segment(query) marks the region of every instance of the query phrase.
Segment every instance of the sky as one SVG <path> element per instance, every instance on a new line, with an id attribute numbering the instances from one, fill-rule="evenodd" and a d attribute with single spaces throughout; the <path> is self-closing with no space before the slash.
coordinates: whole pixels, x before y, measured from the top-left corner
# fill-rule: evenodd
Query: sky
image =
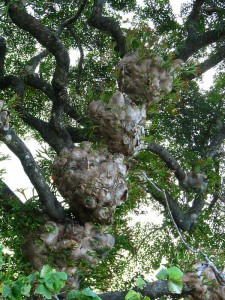
<path id="1" fill-rule="evenodd" d="M 19 191 L 15 191 L 19 189 L 23 189 L 28 200 L 32 196 L 34 191 L 29 179 L 23 170 L 22 166 L 18 158 L 12 153 L 8 149 L 2 142 L 0 145 L 0 156 L 1 153 L 10 155 L 11 159 L 6 161 L 0 162 L 0 169 L 5 168 L 7 172 L 3 177 L 5 182 L 20 198 L 20 199 L 25 201 L 25 199 Z M 209 88 L 212 83 L 213 78 L 214 70 L 210 70 L 204 74 L 202 82 L 199 81 L 200 86 L 203 88 Z M 190 0 L 170 0 L 174 13 L 174 14 L 178 15 L 180 11 L 180 8 L 183 3 L 190 2 Z M 33 140 L 29 140 L 31 141 L 26 141 L 26 146 L 30 149 L 31 153 L 35 156 L 38 146 L 37 142 Z M 143 0 L 140 0 L 140 4 L 141 2 Z"/>

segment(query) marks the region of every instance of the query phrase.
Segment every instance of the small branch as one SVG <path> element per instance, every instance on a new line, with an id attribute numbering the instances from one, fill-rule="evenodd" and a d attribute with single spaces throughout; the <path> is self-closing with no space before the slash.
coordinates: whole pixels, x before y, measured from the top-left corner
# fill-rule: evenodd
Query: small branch
<path id="1" fill-rule="evenodd" d="M 47 57 L 49 55 L 49 51 L 47 50 L 45 50 L 43 51 L 37 55 L 33 57 L 28 61 L 27 62 L 25 68 L 25 75 L 29 74 L 33 74 L 43 58 Z"/>
<path id="2" fill-rule="evenodd" d="M 132 256 L 127 261 L 128 264 L 132 259 L 134 256 L 137 256 L 138 252 L 141 248 L 144 243 L 148 237 L 153 236 L 151 235 L 158 231 L 164 229 L 164 226 L 159 227 L 155 226 L 154 226 L 152 230 L 149 231 L 141 241 L 138 246 L 135 250 L 135 253 L 132 253 Z"/>
<path id="3" fill-rule="evenodd" d="M 220 198 L 218 193 L 216 193 L 213 197 L 212 201 L 211 201 L 209 206 L 208 209 L 210 211 L 211 211 Z"/>
<path id="4" fill-rule="evenodd" d="M 174 174 L 178 180 L 183 180 L 185 177 L 185 173 L 179 164 L 173 156 L 162 146 L 158 144 L 153 142 L 148 145 L 146 149 L 158 155 L 166 164 L 169 169 L 174 170 L 175 170 Z"/>
<path id="5" fill-rule="evenodd" d="M 93 9 L 91 15 L 88 20 L 88 24 L 91 26 L 111 35 L 116 42 L 117 44 L 115 50 L 119 51 L 122 58 L 125 54 L 126 52 L 126 46 L 125 39 L 124 37 L 121 29 L 119 23 L 112 18 L 108 17 L 104 17 L 102 16 L 103 10 L 104 0 L 94 0 L 94 4 Z"/>
<path id="6" fill-rule="evenodd" d="M 51 85 L 44 80 L 38 76 L 31 75 L 27 75 L 24 79 L 24 83 L 29 86 L 34 88 L 37 89 L 45 94 L 48 98 L 54 102 L 55 100 L 55 96 L 54 91 Z M 85 121 L 88 118 L 85 118 L 85 116 L 78 115 L 76 107 L 68 103 L 70 102 L 67 102 L 64 107 L 64 113 L 66 114 L 76 121 L 83 120 Z"/>
<path id="7" fill-rule="evenodd" d="M 17 136 L 13 130 L 9 130 L 9 133 L 13 138 L 9 141 L 4 140 L 4 142 L 8 147 L 20 160 L 26 174 L 27 174 L 35 188 L 38 194 L 40 200 L 42 204 L 43 210 L 49 217 L 55 220 L 60 221 L 64 220 L 65 216 L 64 210 L 61 204 L 57 200 L 53 193 L 52 193 L 43 176 L 31 153 L 21 139 Z"/>
<path id="8" fill-rule="evenodd" d="M 224 45 L 220 47 L 215 54 L 208 56 L 210 57 L 197 66 L 197 70 L 196 74 L 193 74 L 183 77 L 183 79 L 187 79 L 191 80 L 200 76 L 210 69 L 214 67 L 218 64 L 224 61 L 225 57 L 225 45 Z"/>
<path id="9" fill-rule="evenodd" d="M 60 35 L 65 27 L 69 27 L 67 26 L 71 25 L 77 21 L 80 17 L 88 1 L 89 0 L 83 0 L 80 5 L 75 15 L 72 17 L 63 22 L 60 27 L 58 31 L 58 35 Z"/>

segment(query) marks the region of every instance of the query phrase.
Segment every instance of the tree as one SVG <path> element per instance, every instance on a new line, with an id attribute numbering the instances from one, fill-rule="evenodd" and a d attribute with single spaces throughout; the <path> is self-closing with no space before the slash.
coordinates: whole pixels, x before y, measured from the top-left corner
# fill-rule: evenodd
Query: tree
<path id="1" fill-rule="evenodd" d="M 167 267 L 158 274 L 158 280 L 148 284 L 140 291 L 142 295 L 153 299 L 166 297 L 177 298 L 186 296 L 190 299 L 225 299 L 223 274 L 221 270 L 224 261 L 223 240 L 224 198 L 223 179 L 224 175 L 223 144 L 225 135 L 224 118 L 224 88 L 225 26 L 224 22 L 225 8 L 222 0 L 195 0 L 182 6 L 182 25 L 174 16 L 168 0 L 146 0 L 143 5 L 138 5 L 137 1 L 96 0 L 90 1 L 21 1 L 1 0 L 0 77 L 1 100 L 0 129 L 2 142 L 19 158 L 38 195 L 23 204 L 2 179 L 0 188 L 1 198 L 1 242 L 14 253 L 8 263 L 1 266 L 3 271 L 10 267 L 14 276 L 31 273 L 32 269 L 40 271 L 41 286 L 31 298 L 27 290 L 22 294 L 28 299 L 39 299 L 40 295 L 49 295 L 48 288 L 57 295 L 62 285 L 54 286 L 51 280 L 57 277 L 57 282 L 64 282 L 67 273 L 66 291 L 62 291 L 58 297 L 65 298 L 69 289 L 90 287 L 104 293 L 99 296 L 103 299 L 123 299 L 132 285 L 132 278 L 148 275 L 162 265 Z M 130 211 L 142 217 L 144 207 L 148 206 L 160 213 L 162 220 L 161 225 L 137 223 L 132 229 L 130 224 Z M 214 84 L 208 92 L 201 91 L 194 80 L 213 67 L 217 68 Z M 4 278 L 5 296 L 14 298 L 24 286 L 29 290 L 29 283 L 9 287 L 7 274 Z M 43 145 L 43 149 L 35 159 L 26 146 L 26 138 L 33 138 Z M 122 17 L 123 13 L 134 13 L 133 21 L 127 26 Z M 76 64 L 70 65 L 70 55 L 72 50 L 80 53 Z M 33 283 L 38 276 L 35 272 L 30 278 Z M 59 273 L 51 270 L 46 264 L 56 268 Z M 94 297 L 88 290 L 86 296 Z"/>

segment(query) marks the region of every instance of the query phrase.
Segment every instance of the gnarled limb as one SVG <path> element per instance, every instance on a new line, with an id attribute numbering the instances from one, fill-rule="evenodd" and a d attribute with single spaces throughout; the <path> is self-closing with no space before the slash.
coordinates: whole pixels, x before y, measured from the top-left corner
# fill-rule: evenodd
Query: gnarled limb
<path id="1" fill-rule="evenodd" d="M 67 139 L 57 133 L 50 125 L 50 124 L 32 115 L 25 110 L 20 102 L 14 107 L 20 114 L 21 119 L 27 124 L 39 132 L 43 139 L 59 154 L 60 150 L 68 145 Z M 24 96 L 24 84 L 21 78 L 13 75 L 3 77 L 0 81 L 0 88 L 4 89 L 12 87 L 15 92 L 18 96 L 21 101 Z M 39 87 L 43 80 L 35 80 L 36 77 L 32 75 L 28 75 L 28 81 L 34 85 Z M 50 86 L 45 84 L 42 88 L 46 87 L 46 88 L 50 94 L 54 94 Z M 46 91 L 47 94 L 47 90 Z"/>
<path id="2" fill-rule="evenodd" d="M 200 14 L 203 3 L 204 5 L 205 0 L 195 0 L 193 4 L 192 9 L 188 17 L 186 22 L 187 26 L 188 35 L 191 36 L 196 35 L 197 28 L 196 28 L 199 21 Z"/>
<path id="3" fill-rule="evenodd" d="M 116 21 L 112 18 L 108 17 L 104 17 L 102 16 L 104 3 L 104 0 L 94 0 L 94 4 L 92 12 L 90 17 L 88 20 L 88 24 L 93 27 L 98 29 L 111 35 L 115 41 L 116 41 L 117 45 L 115 49 L 119 52 L 120 52 L 120 56 L 123 57 L 125 55 L 126 51 L 125 39 L 122 32 L 118 22 Z"/>
<path id="4" fill-rule="evenodd" d="M 55 220 L 60 221 L 64 220 L 65 216 L 65 212 L 62 206 L 51 191 L 45 180 L 44 176 L 43 176 L 30 151 L 23 142 L 16 134 L 13 130 L 9 130 L 9 134 L 13 137 L 10 141 L 4 140 L 4 142 L 8 147 L 20 160 L 24 170 L 30 179 L 36 190 L 38 194 L 40 200 L 42 204 L 43 210 L 49 217 Z"/>
<path id="5" fill-rule="evenodd" d="M 69 26 L 76 22 L 80 17 L 88 1 L 89 0 L 83 0 L 80 5 L 75 15 L 68 19 L 63 22 L 60 27 L 58 31 L 59 36 L 64 28 Z"/>
<path id="6" fill-rule="evenodd" d="M 156 281 L 148 283 L 144 286 L 143 290 L 138 290 L 137 288 L 133 289 L 139 292 L 144 296 L 149 296 L 151 300 L 160 298 L 158 297 L 166 296 L 170 296 L 175 299 L 179 296 L 179 298 L 184 296 L 191 292 L 194 288 L 187 285 L 185 283 L 183 287 L 182 293 L 178 295 L 171 292 L 168 287 L 168 281 L 164 280 L 156 280 Z M 110 292 L 97 295 L 103 300 L 124 300 L 125 296 L 128 292 L 129 291 L 113 291 L 115 292 Z"/>
<path id="7" fill-rule="evenodd" d="M 210 30 L 202 34 L 197 35 L 193 36 L 189 36 L 186 40 L 185 45 L 180 48 L 178 58 L 183 59 L 181 60 L 185 61 L 191 56 L 195 53 L 197 52 L 204 47 L 208 46 L 213 43 L 216 42 L 225 37 L 225 29 L 220 31 L 214 30 Z"/>
<path id="8" fill-rule="evenodd" d="M 220 47 L 219 48 L 216 52 L 216 53 L 212 55 L 207 59 L 201 63 L 198 67 L 198 75 L 195 77 L 199 76 L 208 70 L 212 68 L 221 62 L 225 59 L 225 45 L 224 45 Z M 192 79 L 194 78 L 189 78 Z"/>
<path id="9" fill-rule="evenodd" d="M 59 93 L 63 93 L 63 95 L 57 95 L 62 102 L 63 97 L 61 96 L 66 96 L 65 88 L 67 83 L 67 78 L 69 67 L 69 56 L 67 50 L 54 32 L 43 25 L 36 19 L 32 16 L 28 14 L 25 10 L 22 5 L 14 3 L 10 5 L 9 1 L 5 1 L 9 6 L 8 13 L 14 23 L 20 28 L 28 32 L 42 44 L 49 52 L 53 54 L 56 60 L 56 67 L 53 78 L 52 82 L 54 90 Z"/>
<path id="10" fill-rule="evenodd" d="M 202 211 L 204 204 L 204 197 L 201 195 L 196 196 L 195 200 L 193 202 L 192 206 L 186 211 L 185 211 L 181 209 L 179 204 L 173 198 L 169 193 L 166 193 L 166 195 L 169 207 L 173 216 L 174 220 L 179 228 L 184 231 L 188 231 L 195 223 L 197 218 L 200 214 Z M 163 191 L 149 179 L 147 178 L 148 184 L 147 182 L 146 187 L 148 191 L 153 197 L 156 201 L 157 201 L 167 209 L 167 205 Z"/>
<path id="11" fill-rule="evenodd" d="M 55 94 L 53 89 L 51 85 L 52 84 L 50 84 L 37 75 L 30 74 L 24 77 L 24 83 L 28 86 L 32 87 L 44 93 L 50 100 L 54 102 L 55 100 Z"/>
<path id="12" fill-rule="evenodd" d="M 158 155 L 166 164 L 168 168 L 175 171 L 174 173 L 177 179 L 179 180 L 183 180 L 185 177 L 185 173 L 179 164 L 173 156 L 162 146 L 154 142 L 152 142 L 147 146 L 146 150 L 148 150 Z"/>
<path id="13" fill-rule="evenodd" d="M 20 100 L 22 100 L 24 96 L 24 85 L 22 79 L 14 75 L 8 75 L 3 77 L 0 80 L 0 89 L 6 89 L 10 87 L 12 87 L 19 99 Z"/>
<path id="14" fill-rule="evenodd" d="M 49 52 L 53 54 L 56 60 L 56 66 L 53 77 L 52 81 L 52 85 L 54 90 L 55 96 L 55 102 L 53 103 L 50 123 L 54 128 L 58 134 L 67 139 L 67 143 L 69 147 L 73 144 L 71 139 L 63 124 L 62 120 L 64 105 L 67 101 L 67 79 L 69 68 L 69 58 L 68 51 L 55 33 L 51 30 L 42 24 L 36 19 L 32 16 L 27 13 L 21 3 L 16 3 L 10 4 L 8 0 L 4 2 L 9 5 L 8 13 L 14 23 L 20 28 L 28 32 L 42 44 Z"/>
<path id="15" fill-rule="evenodd" d="M 187 35 L 187 37 L 184 43 L 179 49 L 179 53 L 177 57 L 185 61 L 191 56 L 197 52 L 204 47 L 205 47 L 215 42 L 219 41 L 225 37 L 225 32 L 224 28 L 223 28 L 219 30 L 209 30 L 203 33 L 202 34 L 198 32 L 197 28 L 199 24 L 202 7 L 205 2 L 205 0 L 195 0 L 193 4 L 192 9 L 186 21 Z M 223 58 L 224 60 L 224 55 Z"/>
<path id="16" fill-rule="evenodd" d="M 52 129 L 48 122 L 46 122 L 32 115 L 24 110 L 21 117 L 24 122 L 39 132 L 39 133 L 45 142 L 47 142 L 58 154 L 65 147 L 67 147 L 67 141 L 62 138 L 62 136 L 59 136 L 54 129 Z"/>

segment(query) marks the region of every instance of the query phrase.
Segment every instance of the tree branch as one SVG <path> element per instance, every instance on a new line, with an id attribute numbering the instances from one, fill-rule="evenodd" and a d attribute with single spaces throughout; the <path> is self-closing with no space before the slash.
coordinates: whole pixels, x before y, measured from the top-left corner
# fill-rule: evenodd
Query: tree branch
<path id="1" fill-rule="evenodd" d="M 49 51 L 47 50 L 45 50 L 39 53 L 39 54 L 34 56 L 28 61 L 27 62 L 25 68 L 25 75 L 29 74 L 33 74 L 35 70 L 38 66 L 43 58 L 47 57 L 49 53 Z"/>
<path id="2" fill-rule="evenodd" d="M 0 79 L 0 89 L 8 89 L 6 88 L 12 87 L 19 99 L 20 102 L 24 97 L 24 86 L 23 81 L 18 77 L 13 75 L 9 75 Z"/>
<path id="3" fill-rule="evenodd" d="M 4 38 L 2 37 L 0 37 L 0 79 L 4 74 L 4 66 L 6 51 L 6 42 Z"/>
<path id="4" fill-rule="evenodd" d="M 5 211 L 10 211 L 12 207 L 11 206 L 9 203 L 9 200 L 12 200 L 16 202 L 20 205 L 23 205 L 22 202 L 12 190 L 4 183 L 2 179 L 0 179 L 0 199 L 4 201 L 1 201 L 1 206 L 5 206 L 3 207 L 7 210 Z"/>
<path id="5" fill-rule="evenodd" d="M 169 169 L 174 170 L 175 170 L 174 174 L 178 180 L 183 180 L 185 177 L 185 173 L 179 164 L 173 156 L 162 146 L 158 144 L 153 142 L 154 143 L 149 144 L 146 149 L 147 150 L 151 151 L 153 153 L 157 154 L 166 164 Z"/>
<path id="6" fill-rule="evenodd" d="M 225 30 L 223 27 L 221 30 L 213 29 L 215 30 L 210 30 L 201 34 L 198 31 L 197 27 L 200 21 L 200 15 L 202 6 L 205 2 L 205 0 L 195 0 L 193 4 L 192 9 L 188 17 L 187 16 L 186 25 L 188 34 L 185 43 L 178 49 L 179 53 L 176 57 L 185 61 L 192 55 L 197 52 L 202 48 L 207 46 L 213 43 L 218 41 L 225 36 Z"/>
<path id="7" fill-rule="evenodd" d="M 225 45 L 224 45 L 220 47 L 215 54 L 212 55 L 202 63 L 198 66 L 198 76 L 202 74 L 224 60 L 225 58 Z"/>
<path id="8" fill-rule="evenodd" d="M 193 287 L 187 286 L 189 285 L 184 284 L 183 289 L 181 294 L 175 294 L 169 291 L 168 285 L 168 281 L 164 280 L 156 280 L 156 281 L 149 283 L 148 283 L 144 286 L 143 290 L 138 290 L 137 288 L 133 289 L 139 292 L 144 296 L 148 296 L 151 299 L 157 299 L 163 296 L 170 296 L 175 299 L 175 298 L 179 298 L 183 297 L 188 294 L 193 290 Z M 128 291 L 112 291 L 114 292 L 109 292 L 97 295 L 103 300 L 124 300 L 125 296 L 126 295 Z"/>
<path id="9" fill-rule="evenodd" d="M 14 23 L 20 28 L 30 33 L 34 37 L 36 38 L 38 42 L 44 46 L 49 52 L 53 54 L 56 60 L 56 67 L 52 81 L 53 87 L 57 92 L 61 92 L 65 93 L 65 89 L 67 82 L 67 76 L 69 68 L 69 56 L 67 51 L 65 47 L 58 38 L 54 32 L 43 25 L 37 20 L 32 16 L 27 13 L 26 12 L 22 5 L 14 3 L 9 5 L 9 1 L 5 1 L 9 6 L 8 13 Z M 59 96 L 60 100 L 63 96 Z"/>
<path id="10" fill-rule="evenodd" d="M 24 83 L 29 86 L 34 88 L 37 89 L 42 92 L 53 102 L 55 101 L 55 94 L 53 89 L 51 85 L 47 82 L 41 78 L 37 75 L 30 74 L 24 77 Z"/>
<path id="11" fill-rule="evenodd" d="M 189 15 L 187 19 L 186 23 L 188 30 L 188 35 L 192 36 L 196 34 L 197 30 L 196 28 L 199 21 L 199 19 L 201 8 L 205 1 L 206 0 L 195 0 L 192 7 L 192 10 Z"/>
<path id="12" fill-rule="evenodd" d="M 38 131 L 46 143 L 47 142 L 58 154 L 63 148 L 68 146 L 67 139 L 57 133 L 49 124 L 50 123 L 45 122 L 40 119 L 33 116 L 26 111 L 20 103 L 23 98 L 24 94 L 24 85 L 22 80 L 18 77 L 11 75 L 3 77 L 0 81 L 0 88 L 5 89 L 11 86 L 15 92 L 19 97 L 18 103 L 15 107 L 16 111 L 20 113 L 21 119 L 27 124 L 33 128 Z M 54 92 L 51 87 L 51 86 L 38 77 L 31 75 L 25 77 L 31 86 L 35 87 L 43 91 L 48 95 L 54 97 Z M 41 86 L 43 82 L 43 86 Z"/>
<path id="13" fill-rule="evenodd" d="M 56 66 L 53 77 L 52 81 L 52 85 L 55 93 L 55 101 L 52 107 L 52 116 L 50 122 L 59 135 L 63 136 L 67 141 L 68 147 L 72 146 L 72 141 L 62 121 L 64 105 L 67 101 L 67 79 L 69 68 L 69 57 L 67 49 L 65 47 L 54 32 L 43 25 L 37 20 L 32 16 L 27 13 L 21 3 L 16 3 L 10 4 L 8 0 L 4 2 L 9 5 L 8 13 L 14 23 L 20 28 L 30 33 L 39 42 L 51 53 L 52 53 L 56 60 Z"/>
<path id="14" fill-rule="evenodd" d="M 180 48 L 179 49 L 179 55 L 176 57 L 185 61 L 192 55 L 197 52 L 202 48 L 207 46 L 213 43 L 218 41 L 225 36 L 225 29 L 224 29 L 220 31 L 214 30 L 209 30 L 209 31 L 202 34 L 192 36 L 188 36 L 186 40 L 184 45 Z"/>
<path id="15" fill-rule="evenodd" d="M 67 141 L 65 140 L 54 131 L 49 124 L 49 123 L 35 117 L 24 110 L 21 116 L 21 119 L 27 124 L 39 132 L 39 133 L 45 142 L 46 142 L 59 154 L 62 149 L 66 147 L 67 147 Z"/>
<path id="16" fill-rule="evenodd" d="M 51 85 L 44 80 L 38 76 L 32 75 L 26 75 L 24 79 L 24 83 L 29 86 L 34 88 L 37 89 L 45 94 L 48 98 L 54 102 L 55 97 L 54 90 L 53 90 Z M 64 107 L 64 113 L 71 117 L 73 119 L 77 121 L 81 120 L 87 120 L 85 119 L 87 118 L 83 117 L 76 112 L 76 106 L 73 106 L 71 105 L 67 102 Z"/>
<path id="17" fill-rule="evenodd" d="M 180 207 L 180 204 L 173 199 L 173 198 L 169 193 L 165 192 L 159 187 L 143 172 L 141 172 L 140 177 L 140 179 L 144 185 L 146 189 L 156 201 L 163 205 L 166 210 L 167 208 L 167 201 L 169 206 L 169 207 L 175 221 L 177 225 L 181 230 L 186 231 L 190 230 L 190 229 L 196 222 L 196 220 L 202 211 L 204 204 L 204 197 L 202 194 L 198 194 L 195 198 L 192 205 L 187 211 L 183 211 Z M 147 182 L 148 184 L 145 183 Z M 165 198 L 166 195 L 166 200 Z"/>
<path id="18" fill-rule="evenodd" d="M 89 0 L 83 0 L 80 5 L 75 15 L 72 17 L 64 21 L 61 25 L 58 31 L 59 36 L 60 35 L 64 28 L 67 27 L 72 24 L 76 22 L 80 17 L 88 1 Z"/>
<path id="19" fill-rule="evenodd" d="M 187 79 L 191 80 L 200 76 L 210 69 L 214 67 L 225 59 L 225 45 L 224 45 L 220 47 L 215 54 L 210 55 L 207 59 L 197 66 L 197 70 L 196 74 L 193 74 L 187 75 L 182 79 Z"/>
<path id="20" fill-rule="evenodd" d="M 38 194 L 40 200 L 42 204 L 43 210 L 49 217 L 55 220 L 60 221 L 64 220 L 65 216 L 64 210 L 61 204 L 57 200 L 53 193 L 52 193 L 43 176 L 30 151 L 23 142 L 15 133 L 11 128 L 8 133 L 12 136 L 12 139 L 9 141 L 4 140 L 4 142 L 8 147 L 20 160 L 26 174 L 27 174 L 35 188 Z"/>
<path id="21" fill-rule="evenodd" d="M 88 24 L 91 26 L 111 35 L 116 42 L 117 44 L 115 50 L 119 51 L 122 58 L 124 56 L 126 52 L 126 48 L 125 39 L 122 32 L 118 22 L 116 21 L 112 18 L 108 17 L 104 17 L 102 16 L 103 10 L 104 0 L 94 0 L 94 4 L 92 12 L 88 20 Z"/>

